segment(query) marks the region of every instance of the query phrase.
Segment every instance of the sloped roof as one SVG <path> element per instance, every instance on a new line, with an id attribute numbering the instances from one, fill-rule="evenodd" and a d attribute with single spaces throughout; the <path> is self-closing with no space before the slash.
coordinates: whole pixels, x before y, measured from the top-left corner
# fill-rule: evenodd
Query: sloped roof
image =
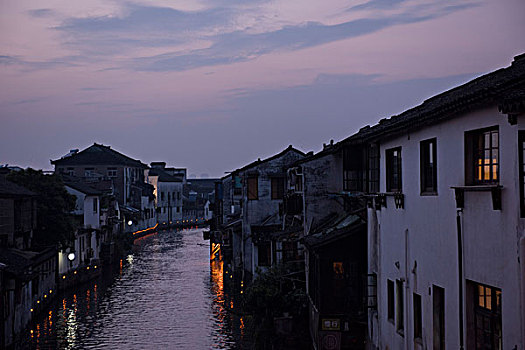
<path id="1" fill-rule="evenodd" d="M 358 215 L 350 214 L 345 216 L 332 225 L 318 233 L 312 234 L 304 237 L 304 244 L 308 247 L 314 249 L 334 243 L 340 240 L 351 236 L 356 233 L 366 229 L 366 222 Z"/>
<path id="2" fill-rule="evenodd" d="M 398 115 L 383 119 L 373 126 L 366 126 L 360 129 L 359 132 L 344 139 L 339 143 L 357 143 L 378 138 L 401 133 L 428 125 L 432 125 L 445 120 L 454 118 L 460 114 L 476 108 L 493 104 L 497 104 L 514 94 L 519 98 L 523 98 L 524 94 L 515 92 L 522 90 L 525 84 L 525 53 L 515 57 L 511 65 L 479 77 L 459 86 L 427 99 L 421 104 Z M 513 104 L 517 103 L 513 97 Z"/>
<path id="3" fill-rule="evenodd" d="M 94 143 L 93 145 L 78 153 L 55 160 L 51 160 L 51 164 L 63 166 L 72 165 L 119 165 L 137 167 L 145 169 L 149 167 L 138 160 L 134 159 L 112 149 L 110 146 Z"/>
<path id="4" fill-rule="evenodd" d="M 56 254 L 56 249 L 53 247 L 49 247 L 39 251 L 20 250 L 12 248 L 0 248 L 0 263 L 5 264 L 4 270 L 13 274 L 18 278 L 24 280 L 29 280 L 34 277 L 34 273 L 29 273 L 29 267 L 37 265 L 50 258 Z"/>
<path id="5" fill-rule="evenodd" d="M 72 188 L 78 191 L 87 195 L 101 195 L 102 193 L 103 192 L 90 186 L 79 181 L 75 181 L 67 180 L 63 177 L 64 185 Z"/>

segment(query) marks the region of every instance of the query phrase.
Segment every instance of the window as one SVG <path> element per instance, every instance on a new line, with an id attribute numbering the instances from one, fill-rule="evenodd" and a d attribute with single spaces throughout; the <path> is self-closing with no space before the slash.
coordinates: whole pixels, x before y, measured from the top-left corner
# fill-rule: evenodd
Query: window
<path id="1" fill-rule="evenodd" d="M 258 177 L 256 176 L 249 176 L 247 180 L 247 199 L 250 200 L 257 200 L 258 198 Z"/>
<path id="2" fill-rule="evenodd" d="M 93 201 L 93 212 L 96 213 L 98 212 L 98 198 L 94 198 Z"/>
<path id="3" fill-rule="evenodd" d="M 165 195 L 165 194 L 162 190 L 161 192 L 161 201 L 164 201 Z"/>
<path id="4" fill-rule="evenodd" d="M 469 337 L 474 339 L 476 349 L 492 349 L 497 350 L 502 349 L 502 330 L 501 307 L 501 298 L 502 294 L 500 289 L 485 285 L 470 282 L 473 295 L 474 313 L 473 317 L 475 334 L 469 334 Z"/>
<path id="5" fill-rule="evenodd" d="M 107 176 L 111 178 L 113 178 L 117 177 L 117 168 L 113 167 L 109 167 L 107 171 Z"/>
<path id="6" fill-rule="evenodd" d="M 437 174 L 436 139 L 434 138 L 429 140 L 421 141 L 420 146 L 420 176 L 421 194 L 437 194 Z"/>
<path id="7" fill-rule="evenodd" d="M 363 153 L 361 148 L 357 147 L 345 147 L 343 150 L 343 189 L 346 191 L 363 191 L 363 185 L 364 181 L 363 174 Z"/>
<path id="8" fill-rule="evenodd" d="M 68 175 L 73 176 L 74 176 L 74 168 L 72 167 L 68 167 L 65 173 Z"/>
<path id="9" fill-rule="evenodd" d="M 241 177 L 237 175 L 233 177 L 233 189 L 234 195 L 242 195 L 242 186 Z"/>
<path id="10" fill-rule="evenodd" d="M 404 329 L 404 301 L 403 282 L 400 280 L 396 280 L 396 307 L 397 311 L 396 316 L 396 330 L 401 333 L 403 333 Z"/>
<path id="11" fill-rule="evenodd" d="M 93 177 L 95 174 L 94 168 L 85 168 L 85 171 L 84 176 L 87 177 Z"/>
<path id="12" fill-rule="evenodd" d="M 445 310 L 444 289 L 440 287 L 433 285 L 432 289 L 433 307 L 433 350 L 441 350 L 445 349 Z"/>
<path id="13" fill-rule="evenodd" d="M 379 175 L 380 163 L 379 165 L 380 160 L 379 145 L 374 143 L 371 143 L 368 148 L 368 189 L 369 193 L 376 193 L 380 191 L 379 186 Z"/>
<path id="14" fill-rule="evenodd" d="M 413 310 L 414 332 L 414 339 L 418 339 L 421 340 L 422 338 L 422 307 L 421 296 L 415 293 L 413 295 Z"/>
<path id="15" fill-rule="evenodd" d="M 303 175 L 301 174 L 297 174 L 295 180 L 295 191 L 298 192 L 302 192 L 303 190 Z"/>
<path id="16" fill-rule="evenodd" d="M 180 212 L 180 208 L 178 205 L 176 208 L 176 212 L 179 213 Z"/>
<path id="17" fill-rule="evenodd" d="M 395 312 L 395 308 L 394 287 L 394 282 L 390 280 L 387 280 L 387 286 L 388 300 L 387 298 L 388 306 L 388 315 L 387 317 L 389 321 L 394 322 Z"/>
<path id="18" fill-rule="evenodd" d="M 466 185 L 487 184 L 497 184 L 499 181 L 499 136 L 498 127 L 472 131 L 465 133 L 465 148 L 466 152 L 465 159 L 466 163 L 465 167 Z"/>
<path id="19" fill-rule="evenodd" d="M 282 177 L 274 177 L 272 178 L 271 179 L 271 199 L 283 199 L 284 197 L 284 178 Z"/>
<path id="20" fill-rule="evenodd" d="M 386 188 L 387 192 L 402 192 L 401 163 L 401 147 L 386 150 Z"/>
<path id="21" fill-rule="evenodd" d="M 258 245 L 258 266 L 270 266 L 271 264 L 271 247 L 270 242 L 260 242 Z"/>

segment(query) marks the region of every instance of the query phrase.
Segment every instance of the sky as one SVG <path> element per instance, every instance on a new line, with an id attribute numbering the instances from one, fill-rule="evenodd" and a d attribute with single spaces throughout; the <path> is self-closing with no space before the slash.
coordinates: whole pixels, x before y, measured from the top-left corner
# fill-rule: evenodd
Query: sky
<path id="1" fill-rule="evenodd" d="M 242 0 L 147 0 L 126 1 L 104 0 L 0 0 L 0 163 L 52 170 L 49 160 L 59 158 L 73 149 L 84 149 L 95 142 L 104 144 L 142 162 L 165 161 L 169 166 L 187 167 L 189 175 L 219 177 L 258 158 L 266 158 L 292 145 L 304 151 L 318 151 L 331 140 L 338 141 L 383 118 L 398 114 L 434 95 L 485 73 L 510 65 L 514 56 L 525 52 L 525 1 L 521 0 Z"/>

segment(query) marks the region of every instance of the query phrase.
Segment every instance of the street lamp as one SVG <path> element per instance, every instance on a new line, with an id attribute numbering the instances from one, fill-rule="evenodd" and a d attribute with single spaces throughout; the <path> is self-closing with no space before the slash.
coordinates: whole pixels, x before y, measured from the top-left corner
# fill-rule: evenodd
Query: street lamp
<path id="1" fill-rule="evenodd" d="M 129 226 L 132 226 L 133 225 L 133 221 L 131 220 L 129 220 L 128 223 Z"/>
<path id="2" fill-rule="evenodd" d="M 75 254 L 74 252 L 70 252 L 68 255 L 68 259 L 71 261 L 73 261 L 75 258 Z"/>

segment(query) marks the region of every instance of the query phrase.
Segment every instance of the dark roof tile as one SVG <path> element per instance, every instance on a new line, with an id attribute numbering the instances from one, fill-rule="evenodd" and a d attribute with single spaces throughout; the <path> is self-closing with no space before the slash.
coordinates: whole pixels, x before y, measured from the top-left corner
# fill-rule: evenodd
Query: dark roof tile
<path id="1" fill-rule="evenodd" d="M 56 160 L 52 160 L 51 163 L 58 166 L 79 165 L 119 165 L 144 168 L 144 169 L 149 167 L 138 160 L 136 160 L 131 158 L 110 148 L 111 147 L 95 143 L 93 145 L 78 153 Z"/>

